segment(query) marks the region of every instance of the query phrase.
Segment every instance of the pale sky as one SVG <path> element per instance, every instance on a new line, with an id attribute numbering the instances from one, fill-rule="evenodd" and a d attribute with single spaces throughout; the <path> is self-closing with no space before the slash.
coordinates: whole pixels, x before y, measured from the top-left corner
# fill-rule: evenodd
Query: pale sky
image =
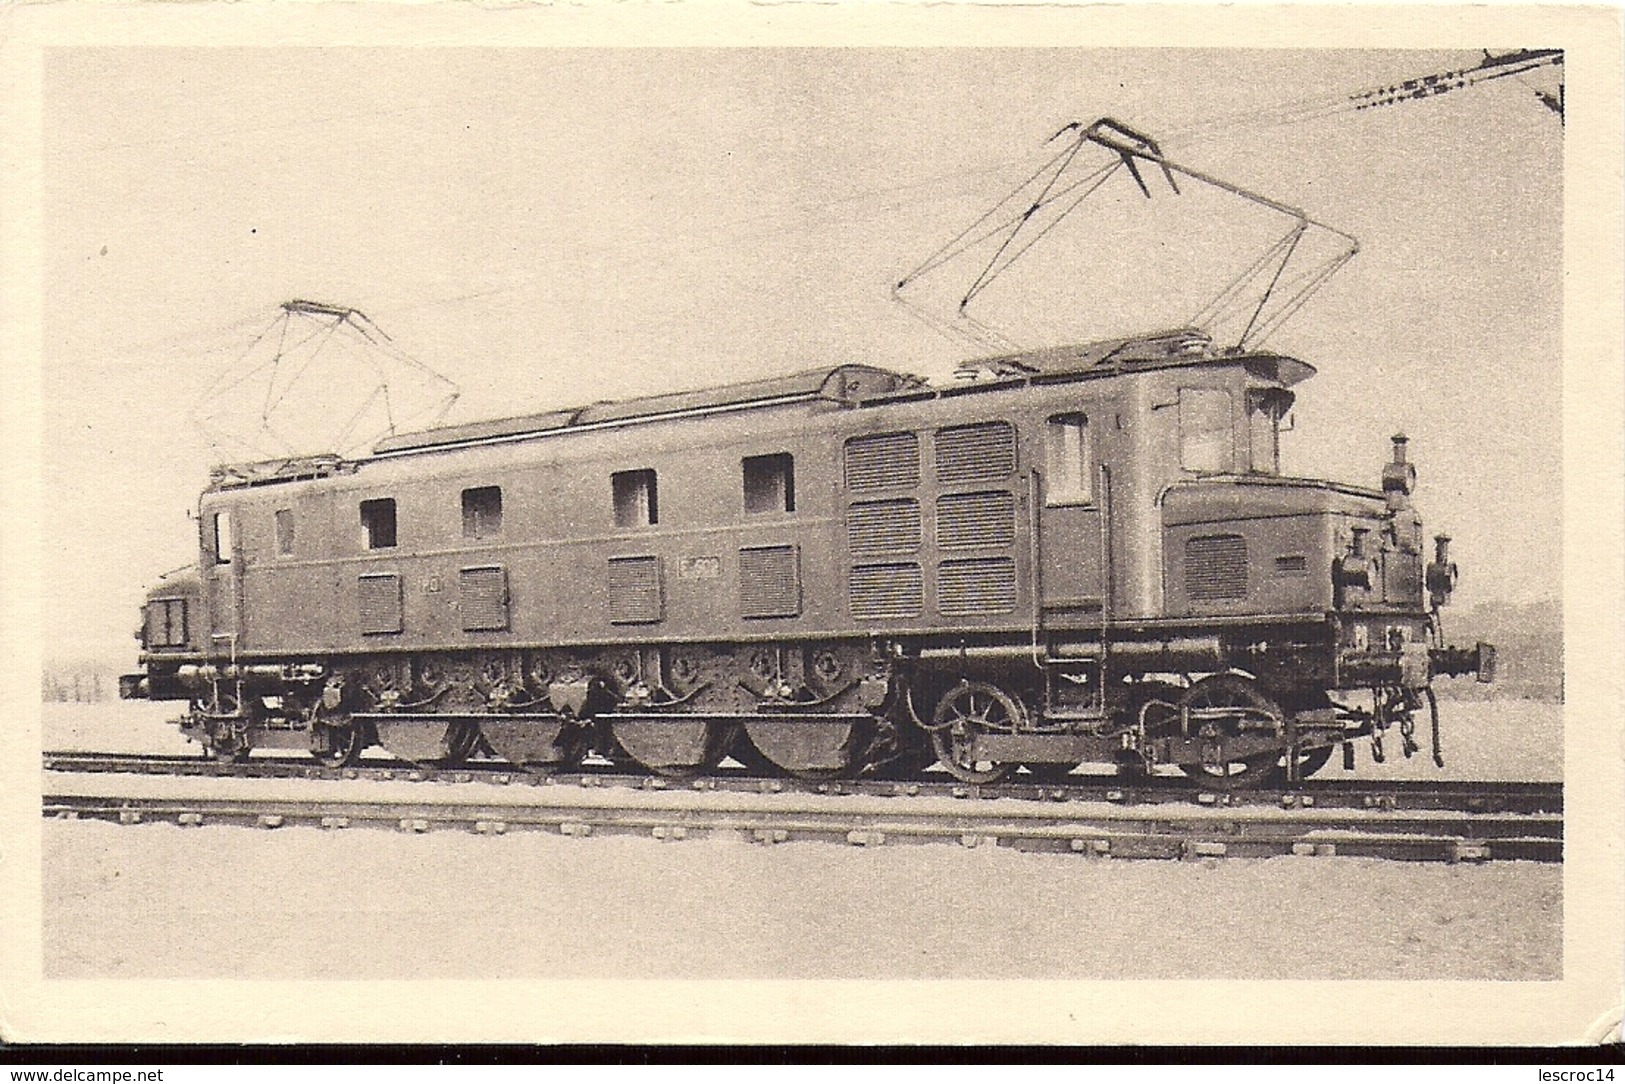
<path id="1" fill-rule="evenodd" d="M 1287 472 L 1376 486 L 1393 431 L 1410 435 L 1425 528 L 1451 532 L 1464 579 L 1455 601 L 1556 599 L 1561 576 L 1561 124 L 1533 92 L 1556 87 L 1553 73 L 1494 82 L 1429 100 L 1275 126 L 1238 127 L 1204 143 L 1189 134 L 1200 122 L 1475 64 L 1473 52 L 964 50 L 122 49 L 48 52 L 44 95 L 46 495 L 52 518 L 43 573 L 48 654 L 133 654 L 137 604 L 156 575 L 195 559 L 195 531 L 187 519 L 214 455 L 186 419 L 201 394 L 291 297 L 313 298 L 363 310 L 403 349 L 464 388 L 451 420 L 468 420 L 859 361 L 940 377 L 975 350 L 916 321 L 888 298 L 891 284 L 993 204 L 1031 169 L 1062 124 L 1109 115 L 1159 137 L 1171 158 L 1282 200 L 1358 237 L 1363 251 L 1268 344 L 1316 365 L 1282 449 Z M 1058 334 L 1163 329 L 1181 313 L 1167 283 L 1115 280 L 1059 293 L 1007 291 L 1002 312 L 1038 346 Z M 1215 250 L 1188 213 L 1166 235 L 1136 234 L 1150 269 L 1197 263 Z M 1043 266 L 1099 259 L 1102 240 L 1082 223 Z"/>

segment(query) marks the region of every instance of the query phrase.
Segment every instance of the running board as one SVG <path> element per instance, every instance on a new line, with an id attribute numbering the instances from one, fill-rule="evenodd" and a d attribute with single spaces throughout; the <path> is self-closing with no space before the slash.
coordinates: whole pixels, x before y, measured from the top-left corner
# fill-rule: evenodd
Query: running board
<path id="1" fill-rule="evenodd" d="M 1036 763 L 1075 764 L 1088 760 L 1109 760 L 1121 743 L 1119 739 L 1072 734 L 1057 735 L 981 733 L 976 735 L 974 757 L 1004 763 Z"/>
<path id="2" fill-rule="evenodd" d="M 654 723 L 691 723 L 698 722 L 721 723 L 825 724 L 836 723 L 851 725 L 872 721 L 874 717 L 863 713 L 799 713 L 786 711 L 770 713 L 686 713 L 682 712 L 658 713 L 614 712 L 599 713 L 592 718 L 610 723 L 623 722 Z"/>

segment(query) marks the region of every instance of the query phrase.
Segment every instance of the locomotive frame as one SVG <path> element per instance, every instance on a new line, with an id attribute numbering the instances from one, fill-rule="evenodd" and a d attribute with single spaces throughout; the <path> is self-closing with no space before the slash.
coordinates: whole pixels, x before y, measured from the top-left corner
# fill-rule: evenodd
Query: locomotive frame
<path id="1" fill-rule="evenodd" d="M 1427 566 L 1403 436 L 1377 490 L 1279 475 L 1278 427 L 1310 365 L 1279 354 L 1218 350 L 1202 332 L 1187 331 L 972 361 L 949 389 L 869 366 L 845 365 L 785 378 L 389 437 L 361 460 L 322 457 L 220 467 L 199 502 L 200 564 L 154 588 L 143 611 L 141 673 L 121 681 L 122 695 L 189 701 L 181 729 L 223 760 L 263 747 L 308 749 L 328 764 L 351 763 L 373 740 L 411 761 L 458 761 L 483 750 L 544 771 L 594 752 L 674 776 L 710 771 L 729 752 L 753 765 L 816 779 L 858 772 L 913 775 L 936 761 L 965 782 L 992 783 L 1020 766 L 1046 779 L 1092 760 L 1140 774 L 1169 763 L 1218 788 L 1305 776 L 1362 737 L 1374 744 L 1397 722 L 1409 756 L 1418 712 L 1428 711 L 1439 756 L 1435 674 L 1493 675 L 1493 648 L 1446 648 L 1434 617 L 1457 576 L 1442 535 Z"/>

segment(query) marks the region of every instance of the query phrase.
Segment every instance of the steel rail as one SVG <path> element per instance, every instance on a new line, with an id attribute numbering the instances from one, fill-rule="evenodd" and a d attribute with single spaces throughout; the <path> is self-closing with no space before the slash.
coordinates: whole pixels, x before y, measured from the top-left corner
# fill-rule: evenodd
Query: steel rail
<path id="1" fill-rule="evenodd" d="M 1076 810 L 1042 806 L 1018 812 L 977 802 L 951 812 L 904 804 L 877 813 L 871 804 L 815 803 L 793 794 L 776 803 L 742 801 L 745 796 L 711 795 L 705 804 L 672 801 L 644 805 L 561 803 L 541 789 L 533 803 L 495 803 L 268 797 L 126 797 L 103 795 L 46 795 L 42 807 L 46 818 L 106 820 L 128 825 L 158 822 L 184 826 L 229 825 L 265 828 L 372 828 L 418 833 L 456 829 L 486 835 L 538 830 L 566 836 L 629 835 L 665 840 L 728 838 L 763 843 L 817 841 L 866 846 L 931 842 L 1108 857 L 1197 859 L 1277 856 L 1356 856 L 1415 861 L 1482 862 L 1495 860 L 1562 861 L 1562 817 L 1556 814 L 1512 815 L 1420 812 L 1185 808 L 1148 814 L 1108 807 Z"/>
<path id="2" fill-rule="evenodd" d="M 502 762 L 476 760 L 459 766 L 430 766 L 395 760 L 366 761 L 354 767 L 328 768 L 303 757 L 264 757 L 229 765 L 198 757 L 143 754 L 108 754 L 59 751 L 42 753 L 42 766 L 47 772 L 102 773 L 221 778 L 396 781 L 531 786 L 628 787 L 649 790 L 687 789 L 742 793 L 788 793 L 979 799 L 1009 798 L 1047 802 L 1090 801 L 1128 805 L 1193 804 L 1218 807 L 1269 806 L 1335 809 L 1462 811 L 1476 813 L 1562 813 L 1563 785 L 1551 782 L 1312 779 L 1296 784 L 1229 792 L 1206 790 L 1181 777 L 1157 777 L 1138 781 L 1078 775 L 1061 782 L 1037 782 L 1020 777 L 1002 784 L 974 786 L 943 778 L 903 781 L 868 778 L 822 782 L 763 776 L 744 769 L 726 769 L 696 780 L 671 779 L 603 764 L 550 772 L 526 771 Z"/>

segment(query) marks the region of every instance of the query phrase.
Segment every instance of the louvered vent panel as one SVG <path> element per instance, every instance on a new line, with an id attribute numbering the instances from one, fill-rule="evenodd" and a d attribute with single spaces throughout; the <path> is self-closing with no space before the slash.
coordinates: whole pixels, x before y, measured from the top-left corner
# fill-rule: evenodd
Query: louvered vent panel
<path id="1" fill-rule="evenodd" d="M 663 596 L 658 557 L 652 556 L 609 558 L 608 571 L 610 603 L 610 622 L 616 624 L 635 624 L 659 622 L 663 617 Z"/>
<path id="2" fill-rule="evenodd" d="M 358 579 L 358 606 L 360 631 L 364 634 L 391 634 L 401 632 L 403 627 L 402 591 L 400 577 L 392 573 L 360 575 Z"/>
<path id="3" fill-rule="evenodd" d="M 905 432 L 853 438 L 847 441 L 845 448 L 845 482 L 849 490 L 859 491 L 918 485 L 920 478 L 918 437 L 913 433 Z"/>
<path id="4" fill-rule="evenodd" d="M 505 568 L 501 566 L 482 566 L 461 569 L 459 579 L 459 605 L 463 631 L 489 631 L 506 630 L 509 626 L 507 581 Z"/>
<path id="5" fill-rule="evenodd" d="M 1187 541 L 1185 549 L 1185 579 L 1187 593 L 1192 600 L 1207 601 L 1242 599 L 1246 597 L 1248 586 L 1248 558 L 1246 540 L 1240 535 L 1228 534 L 1193 537 Z"/>
<path id="6" fill-rule="evenodd" d="M 910 618 L 919 616 L 923 606 L 923 584 L 920 566 L 912 563 L 857 565 L 850 571 L 849 592 L 852 616 L 856 619 Z"/>
<path id="7" fill-rule="evenodd" d="M 938 431 L 935 438 L 935 466 L 938 483 L 946 485 L 1002 480 L 1015 470 L 1015 439 L 1013 426 L 1004 421 L 948 428 Z"/>
<path id="8" fill-rule="evenodd" d="M 740 567 L 740 616 L 747 618 L 793 617 L 800 615 L 801 601 L 798 549 L 793 546 L 743 548 L 739 551 Z"/>
<path id="9" fill-rule="evenodd" d="M 1010 545 L 1014 538 L 1014 499 L 1009 491 L 945 495 L 939 498 L 937 506 L 936 539 L 938 547 L 944 549 Z"/>
<path id="10" fill-rule="evenodd" d="M 1014 562 L 1008 558 L 945 561 L 938 566 L 938 612 L 948 616 L 971 616 L 1012 613 L 1016 606 L 1016 576 Z"/>
<path id="11" fill-rule="evenodd" d="M 850 551 L 855 555 L 912 552 L 920 548 L 922 532 L 919 505 L 915 499 L 853 503 L 847 510 L 848 542 Z"/>

